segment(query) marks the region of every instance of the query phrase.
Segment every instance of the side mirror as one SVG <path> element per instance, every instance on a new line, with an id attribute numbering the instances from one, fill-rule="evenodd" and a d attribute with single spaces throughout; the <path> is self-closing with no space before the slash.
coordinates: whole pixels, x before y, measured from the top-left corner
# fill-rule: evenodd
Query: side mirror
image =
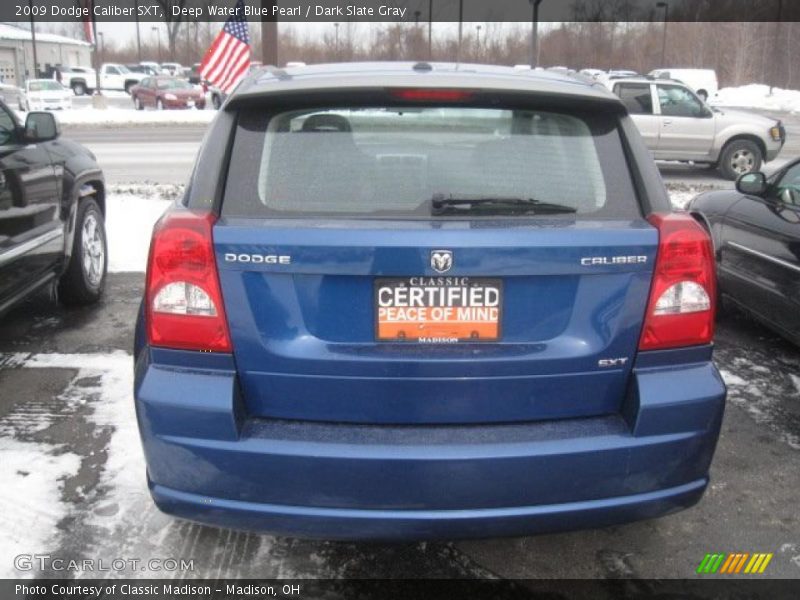
<path id="1" fill-rule="evenodd" d="M 752 173 L 742 174 L 736 181 L 736 190 L 741 193 L 746 195 L 763 196 L 766 192 L 768 187 L 766 177 L 762 172 L 753 172 Z"/>
<path id="2" fill-rule="evenodd" d="M 59 137 L 61 133 L 60 125 L 54 115 L 49 112 L 29 112 L 25 122 L 25 140 L 30 143 L 43 142 L 53 140 Z"/>

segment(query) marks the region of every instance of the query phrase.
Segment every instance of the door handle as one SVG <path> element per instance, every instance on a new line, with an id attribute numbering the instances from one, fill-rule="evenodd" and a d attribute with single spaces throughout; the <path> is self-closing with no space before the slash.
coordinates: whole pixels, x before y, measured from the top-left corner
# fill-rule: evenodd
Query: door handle
<path id="1" fill-rule="evenodd" d="M 665 119 L 662 121 L 664 125 L 668 125 L 672 124 L 672 119 Z"/>

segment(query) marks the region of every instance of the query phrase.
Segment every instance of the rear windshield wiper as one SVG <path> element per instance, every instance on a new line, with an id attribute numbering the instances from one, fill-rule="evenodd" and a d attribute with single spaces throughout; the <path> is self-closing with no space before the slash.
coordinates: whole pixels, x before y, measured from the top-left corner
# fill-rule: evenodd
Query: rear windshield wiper
<path id="1" fill-rule="evenodd" d="M 442 194 L 435 194 L 431 200 L 431 215 L 440 215 L 448 213 L 471 212 L 509 213 L 514 214 L 522 213 L 543 214 L 564 214 L 577 212 L 576 207 L 554 203 L 545 202 L 532 198 L 510 197 L 489 197 L 467 198 L 446 197 Z"/>

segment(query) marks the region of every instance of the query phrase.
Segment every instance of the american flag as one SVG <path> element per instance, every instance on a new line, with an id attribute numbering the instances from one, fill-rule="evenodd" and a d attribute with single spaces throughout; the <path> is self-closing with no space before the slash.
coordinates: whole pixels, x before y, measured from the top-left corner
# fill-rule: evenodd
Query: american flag
<path id="1" fill-rule="evenodd" d="M 229 18 L 216 38 L 203 57 L 199 71 L 203 78 L 219 88 L 225 93 L 229 93 L 247 73 L 250 66 L 251 49 L 247 22 L 244 15 L 244 0 L 237 0 L 235 14 Z"/>

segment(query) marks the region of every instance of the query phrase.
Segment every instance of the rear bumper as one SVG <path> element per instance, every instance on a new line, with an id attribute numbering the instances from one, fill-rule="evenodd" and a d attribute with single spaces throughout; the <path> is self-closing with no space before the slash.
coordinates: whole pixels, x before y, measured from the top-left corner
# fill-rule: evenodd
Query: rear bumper
<path id="1" fill-rule="evenodd" d="M 454 510 L 366 510 L 287 506 L 222 499 L 215 499 L 173 490 L 151 483 L 151 493 L 158 507 L 166 513 L 191 520 L 223 527 L 327 539 L 419 540 L 518 536 L 568 530 L 600 527 L 660 516 L 692 506 L 700 499 L 708 483 L 706 478 L 683 485 L 654 492 L 589 501 L 520 507 Z"/>
<path id="2" fill-rule="evenodd" d="M 661 515 L 693 505 L 705 490 L 723 413 L 726 388 L 710 360 L 710 349 L 696 352 L 696 363 L 672 365 L 669 352 L 639 359 L 620 416 L 494 425 L 383 426 L 297 422 L 249 418 L 244 411 L 231 358 L 144 348 L 137 355 L 135 397 L 153 498 L 163 511 L 184 518 L 226 527 L 332 539 L 420 539 L 505 536 L 602 526 Z"/>

